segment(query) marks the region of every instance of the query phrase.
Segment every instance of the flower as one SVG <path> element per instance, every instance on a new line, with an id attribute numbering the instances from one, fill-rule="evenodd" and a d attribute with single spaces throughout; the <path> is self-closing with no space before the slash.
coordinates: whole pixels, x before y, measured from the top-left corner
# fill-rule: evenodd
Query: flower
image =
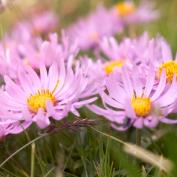
<path id="1" fill-rule="evenodd" d="M 0 45 L 0 74 L 3 75 L 9 75 L 11 78 L 16 79 L 17 69 L 21 64 L 21 59 L 20 61 L 19 54 L 17 52 L 16 48 L 15 47 L 15 43 L 9 43 L 10 45 L 7 44 L 3 42 Z"/>
<path id="2" fill-rule="evenodd" d="M 120 74 L 122 73 L 122 69 L 123 67 L 127 67 L 130 71 L 134 71 L 133 70 L 136 65 L 140 71 L 141 67 L 147 65 L 146 68 L 149 68 L 149 63 L 151 56 L 150 54 L 152 49 L 148 49 L 151 42 L 147 33 L 144 33 L 143 35 L 138 38 L 133 39 L 127 38 L 125 38 L 122 42 L 118 43 L 116 39 L 113 37 L 103 37 L 103 39 L 99 41 L 99 46 L 97 49 L 96 61 L 87 57 L 87 56 L 79 58 L 80 62 L 84 65 L 86 69 L 84 70 L 89 70 L 88 75 L 89 78 L 94 81 L 98 84 L 104 85 L 106 77 L 110 75 L 112 73 L 116 72 Z M 161 53 L 161 51 L 156 51 L 158 52 L 153 52 L 156 53 Z M 144 68 L 142 68 L 143 73 L 144 72 Z M 149 54 L 149 56 L 146 55 Z M 154 54 L 153 57 L 155 56 Z"/>
<path id="3" fill-rule="evenodd" d="M 130 1 L 125 2 L 127 1 L 123 2 L 121 2 L 116 5 L 116 9 L 118 14 L 121 16 L 126 16 L 131 14 L 135 12 L 136 8 L 135 10 L 135 5 Z"/>
<path id="4" fill-rule="evenodd" d="M 96 98 L 92 97 L 92 89 L 89 93 L 89 90 L 84 90 L 87 86 L 87 79 L 84 75 L 82 69 L 78 67 L 74 72 L 71 65 L 65 66 L 64 60 L 60 60 L 59 64 L 52 64 L 47 71 L 46 67 L 43 64 L 40 68 L 40 77 L 30 66 L 26 66 L 18 69 L 18 81 L 16 82 L 11 79 L 7 76 L 4 77 L 5 83 L 5 90 L 0 92 L 0 104 L 3 105 L 2 109 L 13 114 L 13 118 L 6 119 L 13 122 L 14 119 L 20 122 L 35 122 L 41 128 L 47 127 L 50 123 L 50 119 L 51 117 L 57 120 L 60 120 L 67 116 L 68 113 L 71 112 L 78 116 L 79 116 L 77 109 L 89 103 L 93 102 Z"/>
<path id="5" fill-rule="evenodd" d="M 96 11 L 87 16 L 87 17 L 79 19 L 78 21 L 69 27 L 66 31 L 67 32 L 66 34 L 71 38 L 75 39 L 81 49 L 85 50 L 96 47 L 97 46 L 100 39 L 104 36 L 108 36 L 113 35 L 122 31 L 122 27 L 121 23 L 117 22 L 117 18 L 115 17 L 111 11 L 101 6 L 102 7 L 99 6 L 96 10 Z M 100 19 L 104 19 L 105 20 L 100 20 Z"/>
<path id="6" fill-rule="evenodd" d="M 50 34 L 49 36 L 49 40 L 41 41 L 36 47 L 35 45 L 31 46 L 31 48 L 27 45 L 23 46 L 23 50 L 21 50 L 21 55 L 23 56 L 23 60 L 33 67 L 38 69 L 41 63 L 48 67 L 49 66 L 54 62 L 59 62 L 57 61 L 61 58 L 66 61 L 71 57 L 75 57 L 78 53 L 79 50 L 77 45 L 76 41 L 71 40 L 70 38 L 66 36 L 64 32 L 63 31 L 60 41 L 58 39 L 58 35 L 55 33 Z M 31 52 L 28 51 L 29 47 L 31 50 Z"/>
<path id="7" fill-rule="evenodd" d="M 159 79 L 161 75 L 163 70 L 167 71 L 166 72 L 167 78 L 167 82 L 170 83 L 172 82 L 174 75 L 177 75 L 177 55 L 173 59 L 173 55 L 171 49 L 169 45 L 165 40 L 164 38 L 160 37 L 159 36 L 156 40 L 156 44 L 157 42 L 158 44 L 159 49 L 161 52 L 158 58 L 157 56 L 156 59 L 153 63 L 153 58 L 151 57 L 149 61 L 150 64 L 151 62 L 153 66 L 156 70 L 156 74 L 158 79 Z"/>
<path id="8" fill-rule="evenodd" d="M 13 78 L 17 77 L 15 72 L 20 62 L 21 66 L 23 64 L 29 64 L 33 66 L 34 67 L 39 67 L 39 62 L 40 64 L 42 59 L 37 59 L 39 58 L 39 54 L 43 44 L 48 50 L 48 48 L 52 49 L 53 56 L 55 52 L 54 51 L 53 53 L 54 47 L 56 52 L 56 46 L 60 46 L 60 55 L 64 54 L 66 58 L 66 52 L 68 51 L 62 51 L 63 44 L 59 45 L 58 43 L 56 34 L 51 34 L 50 41 L 48 41 L 48 43 L 42 39 L 44 33 L 46 36 L 57 24 L 57 17 L 52 13 L 54 12 L 46 11 L 42 13 L 34 16 L 33 17 L 33 18 L 26 20 L 20 22 L 16 24 L 15 25 L 10 32 L 10 33 L 5 34 L 1 42 L 0 47 L 1 48 L 0 59 L 1 74 L 8 74 L 12 75 L 12 70 L 14 71 L 13 74 Z M 62 41 L 64 44 L 64 47 L 69 47 L 65 45 L 69 45 L 68 44 L 63 34 L 62 38 Z M 34 30 L 40 32 L 42 34 L 34 35 Z M 47 60 L 45 64 L 48 64 Z M 49 60 L 51 61 L 51 57 Z M 49 66 L 51 63 L 50 61 Z"/>
<path id="9" fill-rule="evenodd" d="M 94 105 L 88 106 L 90 110 L 91 110 L 97 114 L 103 116 L 107 119 L 112 122 L 113 127 L 119 130 L 125 130 L 131 126 L 138 128 L 148 127 L 153 128 L 157 126 L 159 122 L 167 123 L 172 124 L 177 123 L 177 120 L 168 119 L 167 116 L 174 110 L 177 97 L 176 93 L 177 85 L 176 80 L 176 76 L 173 77 L 172 84 L 167 88 L 166 81 L 166 75 L 164 71 L 163 71 L 158 84 L 156 85 L 155 75 L 155 71 L 150 68 L 148 76 L 143 76 L 145 77 L 142 81 L 142 78 L 136 71 L 133 73 L 124 70 L 123 74 L 119 75 L 112 74 L 107 78 L 106 87 L 106 91 L 100 91 L 100 95 L 104 104 L 104 108 Z"/>
<path id="10" fill-rule="evenodd" d="M 6 121 L 8 122 L 0 122 L 0 138 L 2 138 L 10 134 L 18 134 L 22 132 L 29 127 L 30 123 L 28 122 L 26 122 L 22 123 L 18 121 L 13 121 L 15 122 L 9 121 L 10 122 Z"/>
<path id="11" fill-rule="evenodd" d="M 37 37 L 31 38 L 32 42 L 28 41 L 17 41 L 14 39 L 10 37 L 5 37 L 2 41 L 0 45 L 1 52 L 0 53 L 0 69 L 1 67 L 0 74 L 3 75 L 9 75 L 11 78 L 16 79 L 17 77 L 17 71 L 19 66 L 28 65 L 35 69 L 39 69 L 41 63 L 48 67 L 54 62 L 59 62 L 57 61 L 61 58 L 66 61 L 70 58 L 72 57 L 76 57 L 78 53 L 79 50 L 76 42 L 67 37 L 63 31 L 62 34 L 60 41 L 58 40 L 58 36 L 55 32 L 49 35 L 49 40 L 43 40 L 40 38 L 35 38 Z"/>
<path id="12" fill-rule="evenodd" d="M 58 18 L 56 14 L 54 12 L 50 11 L 45 11 L 43 12 L 38 15 L 34 16 L 31 20 L 31 24 L 33 32 L 33 33 L 40 34 L 46 34 L 53 31 L 57 26 L 58 24 Z"/>
<path id="13" fill-rule="evenodd" d="M 100 53 L 102 53 L 106 56 L 106 60 L 104 59 L 103 58 L 104 64 L 104 70 L 107 75 L 108 75 L 114 71 L 114 70 L 121 71 L 121 68 L 126 65 L 127 67 L 132 68 L 134 64 L 136 64 L 137 59 L 135 51 L 138 47 L 140 45 L 138 41 L 138 39 L 136 39 L 137 41 L 135 45 L 135 40 L 127 38 L 122 41 L 123 42 L 118 43 L 116 39 L 113 37 L 104 37 L 100 42 L 99 44 L 100 48 Z"/>
<path id="14" fill-rule="evenodd" d="M 22 132 L 29 127 L 31 123 L 27 121 L 18 121 L 16 116 L 15 118 L 13 114 L 14 113 L 7 111 L 9 110 L 6 110 L 4 105 L 1 105 L 0 114 L 1 115 L 0 118 L 0 139 L 10 134 L 17 134 Z M 1 94 L 2 93 L 4 89 L 3 85 L 0 89 Z"/>
<path id="15" fill-rule="evenodd" d="M 42 37 L 54 31 L 58 24 L 58 18 L 56 14 L 51 11 L 44 11 L 39 13 L 34 15 L 34 14 L 29 18 L 19 22 L 15 24 L 11 31 L 11 35 L 13 39 L 14 38 L 18 41 L 27 41 L 27 40 L 31 41 L 31 37 L 32 38 L 35 36 L 40 36 Z"/>
<path id="16" fill-rule="evenodd" d="M 174 61 L 173 58 L 172 52 L 169 45 L 163 37 L 159 36 L 152 38 L 149 37 L 148 33 L 144 33 L 144 34 L 137 38 L 126 38 L 122 41 L 119 44 L 116 39 L 112 37 L 104 37 L 102 41 L 100 41 L 99 46 L 100 46 L 99 51 L 102 55 L 103 52 L 104 56 L 103 59 L 103 63 L 105 63 L 105 71 L 108 75 L 114 71 L 115 70 L 121 72 L 122 67 L 125 66 L 130 70 L 134 71 L 134 67 L 138 66 L 138 70 L 142 72 L 142 73 L 146 73 L 148 71 L 149 67 L 153 67 L 155 69 L 157 78 L 160 77 L 162 70 L 165 69 L 166 71 L 168 83 L 172 80 L 174 74 L 177 74 L 176 65 L 176 56 Z"/>
<path id="17" fill-rule="evenodd" d="M 140 5 L 137 8 L 136 5 L 132 2 L 134 1 L 124 1 L 126 2 L 121 2 L 117 4 L 113 7 L 113 11 L 116 16 L 117 16 L 117 20 L 121 21 L 124 25 L 133 24 L 142 23 L 151 21 L 155 19 L 159 16 L 159 13 L 157 11 L 153 10 L 153 4 L 150 3 L 146 1 L 142 1 Z"/>
<path id="18" fill-rule="evenodd" d="M 104 65 L 103 67 L 106 74 L 108 75 L 115 71 L 121 73 L 122 71 L 122 67 L 126 66 L 129 70 L 134 70 L 134 67 L 138 66 L 138 69 L 143 71 L 144 72 L 148 69 L 152 59 L 161 56 L 161 50 L 159 50 L 159 44 L 152 41 L 154 41 L 155 40 L 149 38 L 148 33 L 145 33 L 139 37 L 131 39 L 132 38 L 126 38 L 120 42 L 119 42 L 113 37 L 105 37 L 100 41 L 99 46 L 99 53 L 102 59 Z"/>
<path id="19" fill-rule="evenodd" d="M 77 62 L 78 64 L 79 62 L 81 66 L 85 74 L 85 75 L 88 79 L 88 83 L 89 87 L 93 89 L 95 94 L 99 93 L 98 92 L 98 88 L 100 89 L 104 87 L 106 75 L 104 71 L 104 65 L 103 61 L 98 59 L 95 61 L 91 58 L 90 58 L 87 56 L 83 56 L 82 58 L 81 56 Z"/>

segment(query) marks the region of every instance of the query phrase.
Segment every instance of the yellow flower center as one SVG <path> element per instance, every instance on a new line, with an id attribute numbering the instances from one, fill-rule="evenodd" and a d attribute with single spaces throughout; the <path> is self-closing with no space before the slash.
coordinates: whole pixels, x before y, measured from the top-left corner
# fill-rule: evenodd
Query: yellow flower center
<path id="1" fill-rule="evenodd" d="M 174 75 L 175 73 L 177 77 L 177 62 L 175 61 L 170 60 L 162 64 L 159 68 L 157 75 L 158 79 L 159 79 L 163 70 L 165 70 L 167 78 L 167 81 L 171 83 Z"/>
<path id="2" fill-rule="evenodd" d="M 135 97 L 133 97 L 131 101 L 131 105 L 135 112 L 138 117 L 144 117 L 148 115 L 149 115 L 149 114 L 151 110 L 151 102 L 149 98 Z"/>
<path id="3" fill-rule="evenodd" d="M 119 3 L 116 5 L 116 9 L 118 13 L 120 16 L 124 16 L 132 14 L 134 11 L 135 13 L 135 7 L 133 3 L 129 2 L 121 2 L 122 3 Z"/>
<path id="4" fill-rule="evenodd" d="M 124 61 L 122 60 L 117 60 L 109 62 L 105 65 L 104 70 L 107 75 L 111 73 L 111 71 L 112 73 L 115 68 L 120 68 L 124 65 Z"/>
<path id="5" fill-rule="evenodd" d="M 51 101 L 54 105 L 56 102 L 56 98 L 52 95 L 54 94 L 49 91 L 49 90 L 41 90 L 43 91 L 38 91 L 36 94 L 32 95 L 27 99 L 27 103 L 30 110 L 31 111 L 36 113 L 40 107 L 41 108 L 44 110 L 46 110 L 46 103 L 47 101 Z"/>
<path id="6" fill-rule="evenodd" d="M 39 91 L 35 94 L 30 96 L 27 100 L 28 107 L 30 110 L 31 111 L 36 113 L 40 107 L 41 108 L 44 110 L 46 110 L 46 103 L 47 101 L 51 101 L 54 105 L 56 103 L 56 99 L 53 94 L 53 93 L 48 90 L 41 90 L 43 91 Z"/>

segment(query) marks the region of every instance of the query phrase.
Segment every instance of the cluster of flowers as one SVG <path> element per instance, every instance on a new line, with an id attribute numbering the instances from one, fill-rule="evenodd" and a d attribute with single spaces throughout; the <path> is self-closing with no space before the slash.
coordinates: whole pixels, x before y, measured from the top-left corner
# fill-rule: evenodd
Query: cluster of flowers
<path id="1" fill-rule="evenodd" d="M 109 9 L 102 6 L 98 6 L 95 12 L 90 14 L 86 17 L 82 18 L 72 25 L 67 29 L 67 35 L 72 38 L 78 41 L 78 46 L 83 50 L 92 49 L 98 46 L 99 44 L 100 39 L 104 36 L 112 36 L 116 34 L 120 34 L 124 29 L 126 26 L 144 23 L 151 21 L 155 19 L 160 15 L 157 11 L 153 10 L 153 4 L 147 3 L 147 1 L 141 1 L 141 3 L 138 8 L 135 5 L 132 1 L 124 1 L 126 2 L 121 2 Z"/>
<path id="2" fill-rule="evenodd" d="M 161 37 L 150 39 L 147 33 L 135 39 L 126 38 L 119 43 L 115 38 L 111 36 L 123 29 L 124 25 L 135 23 L 147 22 L 157 17 L 157 13 L 153 11 L 146 5 L 136 7 L 132 2 L 124 2 L 111 9 L 100 7 L 95 12 L 67 28 L 62 34 L 59 41 L 57 34 L 53 33 L 49 34 L 48 40 L 44 40 L 44 33 L 45 37 L 57 26 L 57 19 L 55 15 L 49 12 L 44 13 L 40 16 L 35 17 L 31 20 L 26 22 L 21 22 L 14 27 L 11 32 L 5 35 L 0 44 L 0 73 L 4 81 L 0 90 L 0 137 L 4 136 L 8 134 L 16 134 L 23 131 L 35 122 L 39 128 L 44 128 L 50 125 L 51 119 L 60 120 L 66 117 L 70 111 L 75 115 L 79 116 L 78 109 L 84 106 L 95 113 L 104 117 L 110 121 L 113 128 L 120 130 L 125 130 L 131 126 L 138 128 L 148 127 L 152 128 L 156 126 L 161 122 L 172 124 L 177 122 L 177 121 L 166 117 L 171 113 L 177 111 L 177 96 L 176 92 L 177 86 L 176 80 L 177 68 L 177 62 L 173 58 L 171 50 L 167 42 Z M 82 56 L 78 55 L 80 51 L 94 49 L 96 61 L 86 55 Z M 102 100 L 103 105 L 96 105 L 95 101 L 99 96 Z"/>

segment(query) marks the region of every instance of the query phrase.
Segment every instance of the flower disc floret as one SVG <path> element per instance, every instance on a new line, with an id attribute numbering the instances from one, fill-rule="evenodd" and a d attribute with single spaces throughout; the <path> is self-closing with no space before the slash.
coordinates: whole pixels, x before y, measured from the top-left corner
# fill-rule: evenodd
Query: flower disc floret
<path id="1" fill-rule="evenodd" d="M 47 101 L 51 101 L 53 104 L 53 106 L 56 102 L 56 99 L 54 95 L 48 90 L 41 90 L 43 91 L 39 91 L 35 94 L 30 96 L 27 100 L 27 104 L 30 110 L 31 111 L 36 113 L 41 107 L 44 110 L 46 110 L 46 105 Z"/>
<path id="2" fill-rule="evenodd" d="M 134 110 L 134 111 L 138 117 L 143 117 L 148 116 L 151 110 L 151 102 L 149 98 L 135 97 L 133 97 L 131 101 L 131 105 Z"/>
<path id="3" fill-rule="evenodd" d="M 124 61 L 122 60 L 117 60 L 109 62 L 105 65 L 104 70 L 106 74 L 108 74 L 112 73 L 115 68 L 120 68 L 124 65 Z"/>
<path id="4" fill-rule="evenodd" d="M 117 11 L 120 16 L 124 16 L 132 14 L 134 11 L 135 13 L 135 7 L 133 3 L 129 2 L 120 2 L 122 3 L 118 3 L 116 6 Z"/>
<path id="5" fill-rule="evenodd" d="M 167 78 L 167 81 L 171 83 L 174 75 L 176 75 L 177 77 L 177 62 L 175 61 L 169 60 L 171 61 L 168 61 L 162 64 L 159 68 L 158 73 L 158 77 L 160 78 L 162 71 L 165 70 Z"/>

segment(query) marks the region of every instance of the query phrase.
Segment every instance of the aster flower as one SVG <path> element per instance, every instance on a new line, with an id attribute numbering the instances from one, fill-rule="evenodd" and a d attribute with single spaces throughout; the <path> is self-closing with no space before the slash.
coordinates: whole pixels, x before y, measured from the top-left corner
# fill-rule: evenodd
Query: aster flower
<path id="1" fill-rule="evenodd" d="M 53 62 L 57 62 L 61 58 L 67 61 L 69 57 L 75 57 L 78 53 L 79 50 L 77 45 L 76 41 L 71 40 L 70 38 L 66 36 L 64 32 L 63 31 L 60 41 L 58 39 L 58 35 L 55 33 L 50 34 L 49 36 L 49 40 L 41 41 L 41 43 L 36 46 L 29 46 L 27 45 L 23 46 L 23 50 L 21 47 L 21 54 L 23 57 L 26 63 L 30 65 L 34 68 L 39 68 L 40 64 L 42 63 L 46 65 L 47 67 L 51 65 Z M 31 49 L 31 52 L 29 52 L 29 49 Z"/>
<path id="2" fill-rule="evenodd" d="M 18 134 L 22 132 L 29 127 L 30 123 L 28 122 L 20 123 L 22 122 L 16 121 L 8 121 L 4 122 L 0 121 L 0 139 L 10 134 Z"/>
<path id="3" fill-rule="evenodd" d="M 104 67 L 103 67 L 106 74 L 108 75 L 114 71 L 116 70 L 120 73 L 121 73 L 122 67 L 125 66 L 131 70 L 133 70 L 134 66 L 138 66 L 140 70 L 140 68 L 149 68 L 145 66 L 149 66 L 150 62 L 149 63 L 150 59 L 151 58 L 155 57 L 161 53 L 161 51 L 156 49 L 159 45 L 153 43 L 153 45 L 151 44 L 152 42 L 147 33 L 144 33 L 143 35 L 137 38 L 132 39 L 130 38 L 126 38 L 120 42 L 119 42 L 113 37 L 105 37 L 101 40 L 99 44 L 99 47 L 100 59 L 101 57 L 104 64 Z M 100 54 L 104 53 L 104 57 Z"/>
<path id="4" fill-rule="evenodd" d="M 33 59 L 32 56 L 37 53 L 37 48 L 36 50 L 37 44 L 37 42 L 35 46 L 34 44 L 36 41 L 33 43 L 28 42 L 30 41 L 23 42 L 17 41 L 15 39 L 8 37 L 7 39 L 6 37 L 1 41 L 0 46 L 0 74 L 3 75 L 7 75 L 14 79 L 18 78 L 17 77 L 17 71 L 19 66 L 21 66 L 29 64 L 29 62 L 27 58 L 29 56 L 31 60 Z M 39 62 L 38 60 L 37 62 Z"/>
<path id="5" fill-rule="evenodd" d="M 113 9 L 113 10 L 119 21 L 123 21 L 121 22 L 125 24 L 123 25 L 131 24 L 142 23 L 151 21 L 155 19 L 159 16 L 159 13 L 157 11 L 153 10 L 153 4 L 148 1 L 142 1 L 140 5 L 138 6 L 137 6 L 132 2 L 134 1 L 124 1 L 126 2 L 121 2 L 114 6 Z"/>
<path id="6" fill-rule="evenodd" d="M 87 78 L 83 74 L 82 70 L 77 69 L 75 73 L 73 72 L 72 68 L 68 66 L 66 67 L 63 60 L 60 60 L 59 64 L 54 64 L 50 66 L 48 72 L 44 65 L 40 67 L 40 76 L 29 66 L 24 67 L 19 69 L 18 74 L 18 82 L 15 82 L 7 76 L 4 77 L 5 83 L 5 90 L 0 92 L 1 103 L 3 111 L 9 112 L 13 114 L 13 117 L 9 119 L 7 117 L 6 119 L 13 122 L 15 120 L 21 122 L 35 122 L 40 128 L 44 128 L 50 124 L 50 116 L 57 120 L 60 120 L 67 116 L 68 112 L 72 112 L 76 115 L 79 116 L 77 109 L 93 101 L 97 98 L 89 97 L 93 94 L 85 89 L 87 85 Z"/>
<path id="7" fill-rule="evenodd" d="M 23 21 L 19 22 L 13 26 L 12 30 L 7 35 L 6 34 L 4 38 L 8 40 L 9 38 L 9 40 L 12 39 L 19 42 L 26 42 L 31 41 L 32 35 L 30 24 L 29 25 L 28 21 Z"/>
<path id="8" fill-rule="evenodd" d="M 76 57 L 78 53 L 78 48 L 77 43 L 66 36 L 64 32 L 62 32 L 62 35 L 60 40 L 58 40 L 58 36 L 55 32 L 49 35 L 49 40 L 45 40 L 45 41 L 40 38 L 31 38 L 32 42 L 28 41 L 15 41 L 15 39 L 11 38 L 4 38 L 0 45 L 1 50 L 0 55 L 0 69 L 1 67 L 0 74 L 3 75 L 8 75 L 12 78 L 16 80 L 18 67 L 21 65 L 29 65 L 35 69 L 39 69 L 41 63 L 42 63 L 47 67 L 48 67 L 54 62 L 58 62 L 61 58 L 66 61 L 70 58 L 72 57 Z"/>
<path id="9" fill-rule="evenodd" d="M 117 22 L 117 18 L 114 16 L 112 12 L 105 8 L 101 6 L 102 7 L 99 6 L 96 10 L 96 11 L 91 13 L 91 14 L 84 18 L 82 18 L 72 25 L 66 30 L 68 36 L 76 40 L 77 40 L 78 44 L 80 48 L 85 50 L 86 49 L 93 48 L 98 45 L 99 40 L 104 36 L 109 36 L 119 32 L 122 30 L 122 26 L 121 23 Z M 100 20 L 103 19 L 105 20 Z"/>
<path id="10" fill-rule="evenodd" d="M 168 124 L 172 124 L 177 123 L 177 120 L 169 119 L 167 118 L 168 114 L 172 112 L 175 107 L 176 100 L 177 98 L 176 93 L 177 85 L 175 75 L 173 78 L 172 84 L 167 89 L 166 84 L 166 75 L 164 71 L 163 71 L 159 82 L 156 86 L 155 76 L 155 72 L 151 69 L 148 76 L 143 80 L 136 72 L 132 74 L 124 70 L 124 74 L 120 75 L 120 79 L 117 79 L 118 75 L 111 74 L 108 78 L 106 84 L 106 92 L 101 91 L 100 93 L 104 106 L 104 108 L 94 105 L 88 106 L 90 110 L 91 110 L 97 114 L 103 116 L 107 119 L 112 122 L 112 126 L 118 130 L 125 130 L 131 126 L 138 128 L 143 128 L 144 126 L 149 128 L 153 128 L 157 126 L 159 122 L 167 123 Z"/>
<path id="11" fill-rule="evenodd" d="M 7 50 L 6 49 L 12 53 L 17 57 L 20 59 L 25 59 L 24 64 L 28 63 L 27 61 L 27 57 L 29 57 L 32 61 L 35 54 L 39 52 L 38 50 L 43 42 L 42 37 L 44 36 L 42 35 L 47 35 L 57 24 L 57 17 L 52 13 L 54 12 L 46 11 L 42 13 L 34 16 L 30 19 L 28 19 L 21 21 L 16 24 L 15 25 L 9 33 L 5 34 L 1 42 L 1 45 L 4 46 L 3 52 Z M 34 35 L 34 30 L 36 34 L 37 32 L 38 34 L 39 35 Z"/>
<path id="12" fill-rule="evenodd" d="M 31 24 L 33 32 L 33 33 L 40 34 L 46 34 L 50 32 L 55 31 L 53 30 L 57 27 L 58 23 L 58 18 L 56 14 L 54 12 L 50 11 L 45 11 L 43 12 L 38 15 L 34 16 L 31 20 Z"/>
<path id="13" fill-rule="evenodd" d="M 95 61 L 91 58 L 90 58 L 87 56 L 83 56 L 82 58 L 81 56 L 77 62 L 77 64 L 81 65 L 82 68 L 86 77 L 88 78 L 89 87 L 93 89 L 96 95 L 98 92 L 98 88 L 100 89 L 104 87 L 106 75 L 104 71 L 104 64 L 102 60 L 98 59 Z"/>
<path id="14" fill-rule="evenodd" d="M 130 70 L 134 70 L 134 67 L 138 66 L 138 70 L 139 70 L 141 75 L 141 73 L 147 73 L 149 68 L 149 67 L 153 67 L 156 71 L 158 76 L 162 70 L 163 69 L 159 70 L 166 61 L 172 61 L 172 53 L 169 45 L 165 40 L 165 39 L 159 36 L 152 38 L 149 37 L 148 33 L 144 33 L 144 34 L 137 38 L 125 38 L 123 41 L 119 42 L 114 38 L 112 37 L 106 37 L 101 41 L 100 42 L 100 53 L 103 53 L 105 57 L 102 57 L 105 64 L 105 71 L 108 75 L 109 74 L 115 70 L 121 72 L 122 67 L 125 66 Z M 172 69 L 168 69 L 168 71 L 166 70 L 168 76 L 169 71 L 173 71 Z M 164 70 L 166 68 L 164 67 L 163 67 Z M 173 76 L 172 74 L 171 81 Z"/>
<path id="15" fill-rule="evenodd" d="M 107 57 L 106 60 L 102 60 L 104 61 L 104 70 L 107 75 L 108 75 L 114 71 L 114 70 L 118 70 L 120 72 L 122 67 L 125 65 L 130 68 L 134 67 L 133 66 L 133 62 L 135 63 L 136 56 L 135 58 L 134 53 L 134 49 L 138 46 L 133 44 L 133 40 L 129 39 L 130 38 L 125 39 L 120 43 L 118 43 L 116 39 L 112 37 L 104 37 L 102 41 L 100 41 L 100 52 L 101 52 Z"/>
<path id="16" fill-rule="evenodd" d="M 11 32 L 11 36 L 18 41 L 24 41 L 28 40 L 31 41 L 31 38 L 36 35 L 37 36 L 41 36 L 49 34 L 49 33 L 54 31 L 58 24 L 58 17 L 51 11 L 44 11 L 44 12 L 37 14 L 33 15 L 32 18 L 26 19 L 17 23 L 12 29 Z"/>
<path id="17" fill-rule="evenodd" d="M 8 110 L 5 109 L 4 105 L 1 105 L 0 114 L 1 115 L 0 118 L 0 139 L 10 134 L 18 134 L 22 132 L 29 127 L 31 123 L 27 121 L 20 121 L 16 120 L 16 119 L 13 114 L 13 113 L 8 111 Z M 0 92 L 3 92 L 4 88 L 3 85 L 0 90 Z"/>
<path id="18" fill-rule="evenodd" d="M 159 81 L 162 71 L 165 70 L 167 77 L 167 82 L 171 84 L 174 75 L 177 75 L 177 56 L 173 57 L 172 51 L 169 44 L 168 43 L 164 38 L 158 35 L 157 37 L 153 38 L 149 38 L 149 36 L 145 33 L 144 35 L 137 39 L 135 39 L 131 41 L 131 45 L 133 50 L 130 50 L 130 54 L 133 54 L 132 57 L 129 54 L 129 58 L 131 58 L 131 61 L 135 61 L 135 64 L 141 71 L 143 73 L 147 71 L 149 67 L 153 67 L 156 72 L 156 77 Z"/>
<path id="19" fill-rule="evenodd" d="M 98 85 L 104 85 L 106 77 L 113 72 L 122 73 L 122 67 L 125 66 L 130 70 L 134 70 L 133 69 L 136 65 L 140 67 L 140 63 L 145 63 L 144 61 L 146 57 L 147 53 L 147 48 L 149 44 L 149 38 L 147 33 L 146 33 L 140 37 L 135 39 L 125 38 L 122 42 L 118 43 L 116 39 L 113 37 L 103 37 L 103 38 L 99 43 L 98 53 L 96 56 L 97 60 L 95 62 L 94 60 L 87 57 L 87 56 L 79 58 L 80 62 L 85 66 L 85 70 L 89 70 L 88 75 L 88 76 L 92 81 L 96 81 Z M 100 54 L 104 53 L 104 57 Z"/>
<path id="20" fill-rule="evenodd" d="M 14 43 L 11 43 L 10 46 L 5 46 L 8 44 L 5 44 L 1 43 L 0 46 L 0 74 L 3 75 L 8 75 L 12 78 L 15 79 L 16 77 L 17 72 L 17 68 L 21 65 L 21 61 L 18 54 Z"/>
<path id="21" fill-rule="evenodd" d="M 149 61 L 149 65 L 151 62 L 156 71 L 157 77 L 159 79 L 161 75 L 163 70 L 167 71 L 166 72 L 167 78 L 167 82 L 170 83 L 172 82 L 174 75 L 177 75 L 177 54 L 173 59 L 173 55 L 171 49 L 169 45 L 165 40 L 164 38 L 160 37 L 159 37 L 153 42 L 156 43 L 155 46 L 158 42 L 158 47 L 160 51 L 159 57 L 158 55 L 156 58 L 157 59 L 153 61 L 153 57 L 150 57 Z M 153 44 L 151 48 L 155 47 L 154 46 Z M 151 50 L 152 52 L 152 49 L 148 50 L 150 51 Z"/>

